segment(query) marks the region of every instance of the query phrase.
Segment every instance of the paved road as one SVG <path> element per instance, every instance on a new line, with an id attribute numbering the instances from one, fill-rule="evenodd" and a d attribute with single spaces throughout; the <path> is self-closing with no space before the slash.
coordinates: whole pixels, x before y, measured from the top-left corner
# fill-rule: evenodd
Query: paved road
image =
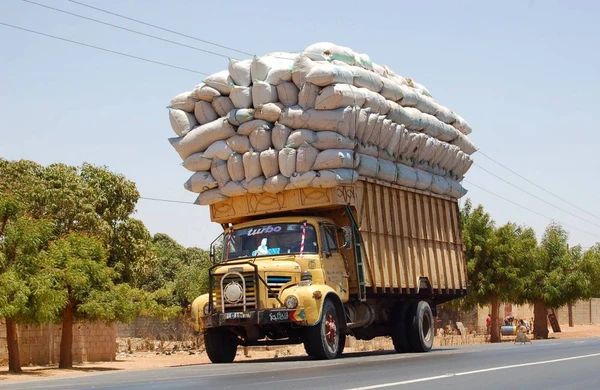
<path id="1" fill-rule="evenodd" d="M 600 389 L 600 338 L 588 339 L 536 341 L 532 344 L 522 345 L 509 343 L 440 348 L 425 354 L 395 354 L 390 351 L 348 354 L 334 361 L 315 361 L 302 357 L 272 359 L 248 361 L 226 365 L 200 365 L 131 372 L 96 373 L 83 378 L 59 379 L 0 385 L 4 389 L 79 389 L 84 388 L 107 389 L 298 389 L 378 389 L 395 388 L 428 389 L 434 388 L 487 390 L 512 388 L 545 389 Z"/>

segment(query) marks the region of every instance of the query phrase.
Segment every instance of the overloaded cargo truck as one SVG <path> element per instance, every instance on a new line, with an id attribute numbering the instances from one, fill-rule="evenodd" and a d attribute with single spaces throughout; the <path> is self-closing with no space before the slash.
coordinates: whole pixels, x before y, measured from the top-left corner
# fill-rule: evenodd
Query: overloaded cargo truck
<path id="1" fill-rule="evenodd" d="M 334 359 L 343 352 L 347 334 L 363 341 L 380 336 L 391 336 L 396 352 L 426 352 L 431 349 L 434 337 L 434 318 L 438 304 L 466 295 L 467 289 L 467 274 L 456 199 L 361 176 L 355 183 L 327 188 L 297 188 L 274 194 L 266 192 L 233 197 L 210 205 L 211 220 L 223 225 L 222 246 L 210 250 L 215 262 L 209 271 L 209 292 L 197 298 L 192 305 L 195 331 L 203 331 L 207 354 L 213 363 L 226 363 L 234 360 L 238 346 L 303 344 L 308 355 L 318 359 Z"/>

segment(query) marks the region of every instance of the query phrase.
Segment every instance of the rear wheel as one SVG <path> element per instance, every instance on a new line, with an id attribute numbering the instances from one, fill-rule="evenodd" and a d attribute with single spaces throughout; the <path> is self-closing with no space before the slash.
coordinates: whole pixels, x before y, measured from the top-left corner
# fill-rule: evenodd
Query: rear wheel
<path id="1" fill-rule="evenodd" d="M 230 363 L 234 361 L 236 355 L 238 343 L 235 337 L 226 328 L 218 327 L 216 328 L 209 328 L 205 330 L 204 337 L 204 341 L 207 354 L 212 363 Z"/>
<path id="2" fill-rule="evenodd" d="M 431 309 L 428 303 L 424 301 L 420 301 L 410 306 L 407 319 L 407 334 L 411 347 L 414 352 L 427 352 L 431 350 L 433 344 L 434 334 L 434 321 Z"/>
<path id="3" fill-rule="evenodd" d="M 334 359 L 340 354 L 343 347 L 340 340 L 344 335 L 340 334 L 340 327 L 335 306 L 331 300 L 327 299 L 324 303 L 320 323 L 305 329 L 304 338 L 304 344 L 307 354 L 318 359 Z"/>
<path id="4" fill-rule="evenodd" d="M 398 305 L 393 309 L 391 321 L 391 328 L 390 333 L 396 352 L 401 353 L 410 352 L 412 349 L 407 336 L 407 312 L 409 312 L 410 306 L 414 303 L 410 302 L 411 303 L 402 304 Z"/>

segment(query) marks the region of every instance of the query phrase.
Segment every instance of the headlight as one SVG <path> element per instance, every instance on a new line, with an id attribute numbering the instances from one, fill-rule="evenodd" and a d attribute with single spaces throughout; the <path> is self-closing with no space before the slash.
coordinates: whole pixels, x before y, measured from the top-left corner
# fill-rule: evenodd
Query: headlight
<path id="1" fill-rule="evenodd" d="M 286 308 L 291 309 L 295 309 L 298 305 L 298 299 L 293 295 L 289 295 L 285 300 L 285 304 Z"/>
<path id="2" fill-rule="evenodd" d="M 205 303 L 205 304 L 203 308 L 203 311 L 204 315 L 208 315 L 209 313 L 209 302 Z"/>

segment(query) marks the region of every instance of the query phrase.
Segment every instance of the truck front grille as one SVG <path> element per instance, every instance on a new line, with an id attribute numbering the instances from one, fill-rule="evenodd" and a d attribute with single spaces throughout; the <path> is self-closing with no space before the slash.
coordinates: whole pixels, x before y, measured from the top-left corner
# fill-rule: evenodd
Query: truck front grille
<path id="1" fill-rule="evenodd" d="M 252 272 L 241 273 L 241 278 L 239 273 L 231 272 L 224 275 L 213 275 L 213 293 L 216 309 L 223 312 L 237 312 L 257 309 L 257 284 L 255 280 L 255 274 Z"/>
<path id="2" fill-rule="evenodd" d="M 267 276 L 267 284 L 269 289 L 268 298 L 277 298 L 282 286 L 291 281 L 291 276 Z"/>

